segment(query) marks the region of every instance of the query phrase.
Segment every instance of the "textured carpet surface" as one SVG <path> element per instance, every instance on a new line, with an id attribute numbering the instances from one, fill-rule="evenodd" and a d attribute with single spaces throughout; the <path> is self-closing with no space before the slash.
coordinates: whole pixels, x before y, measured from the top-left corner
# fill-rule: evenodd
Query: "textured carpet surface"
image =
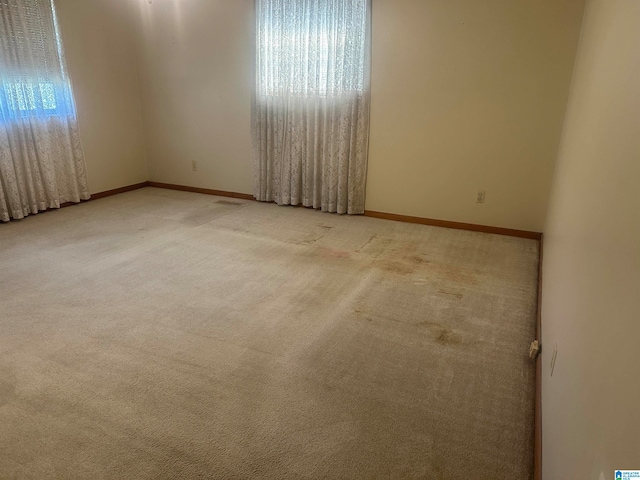
<path id="1" fill-rule="evenodd" d="M 148 188 L 0 225 L 0 478 L 48 479 L 211 478 L 323 478 L 532 479 L 533 447 L 534 365 L 527 359 L 528 344 L 534 338 L 538 247 L 536 241 L 365 218 L 340 216 L 306 209 Z"/>

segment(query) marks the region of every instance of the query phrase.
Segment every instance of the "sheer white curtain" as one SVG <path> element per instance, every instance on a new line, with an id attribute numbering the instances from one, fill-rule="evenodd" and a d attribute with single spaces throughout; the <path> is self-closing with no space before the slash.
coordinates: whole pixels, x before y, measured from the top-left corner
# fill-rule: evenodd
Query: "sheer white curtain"
<path id="1" fill-rule="evenodd" d="M 50 208 L 56 208 L 65 202 L 78 202 L 89 197 L 86 184 L 86 172 L 84 158 L 78 135 L 74 104 L 52 0 L 0 0 L 0 221 L 22 218 L 26 215 Z"/>
<path id="2" fill-rule="evenodd" d="M 363 213 L 368 150 L 370 88 L 370 0 L 256 0 L 257 30 L 256 89 L 253 103 L 254 195 L 258 200 L 320 208 L 324 211 L 354 214 Z"/>

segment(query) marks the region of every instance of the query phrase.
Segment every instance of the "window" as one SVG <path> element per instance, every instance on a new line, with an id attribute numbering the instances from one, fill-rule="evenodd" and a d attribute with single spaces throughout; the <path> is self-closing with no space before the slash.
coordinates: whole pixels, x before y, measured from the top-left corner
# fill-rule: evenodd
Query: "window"
<path id="1" fill-rule="evenodd" d="M 368 6 L 368 0 L 257 0 L 257 79 L 259 96 L 301 96 L 326 97 L 352 95 L 362 93 L 365 85 L 366 46 Z"/>
<path id="2" fill-rule="evenodd" d="M 5 98 L 9 109 L 22 112 L 35 111 L 39 107 L 43 110 L 52 112 L 57 110 L 57 103 L 55 97 L 55 89 L 54 84 L 49 82 L 36 84 L 18 81 L 17 83 L 4 83 L 4 88 Z"/>
<path id="3" fill-rule="evenodd" d="M 333 212 L 355 214 L 364 212 L 369 129 L 371 25 L 371 0 L 256 0 L 256 90 L 252 100 L 252 130 L 254 169 L 254 196 L 261 201 L 272 201 L 285 205 L 302 205 Z"/>
<path id="4" fill-rule="evenodd" d="M 65 70 L 60 38 L 55 10 L 51 0 L 0 0 L 0 119 L 9 120 L 13 118 L 33 116 L 74 115 L 74 107 L 69 80 Z"/>

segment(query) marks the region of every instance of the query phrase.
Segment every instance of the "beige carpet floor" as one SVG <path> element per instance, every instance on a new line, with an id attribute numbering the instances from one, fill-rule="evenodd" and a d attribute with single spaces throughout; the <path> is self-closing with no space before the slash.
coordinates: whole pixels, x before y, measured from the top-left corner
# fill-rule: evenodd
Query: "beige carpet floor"
<path id="1" fill-rule="evenodd" d="M 535 327 L 538 244 L 532 240 L 323 213 L 307 209 L 148 188 L 0 225 L 0 479 L 193 479 L 197 478 L 336 479 L 531 479 L 533 464 L 534 365 L 527 356 Z"/>

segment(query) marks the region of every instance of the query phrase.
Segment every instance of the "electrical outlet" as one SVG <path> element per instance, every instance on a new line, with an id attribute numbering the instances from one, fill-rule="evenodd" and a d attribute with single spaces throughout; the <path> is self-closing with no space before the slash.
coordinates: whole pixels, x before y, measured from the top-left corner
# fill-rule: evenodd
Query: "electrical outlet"
<path id="1" fill-rule="evenodd" d="M 480 190 L 479 190 L 477 194 L 477 197 L 476 202 L 480 204 L 485 203 L 486 191 Z"/>
<path id="2" fill-rule="evenodd" d="M 196 160 L 192 160 L 192 171 L 197 172 L 198 170 L 198 162 Z"/>
<path id="3" fill-rule="evenodd" d="M 558 349 L 557 343 L 556 342 L 555 347 L 552 356 L 551 363 L 550 368 L 551 366 L 551 376 L 553 376 L 553 374 L 555 366 Z"/>

